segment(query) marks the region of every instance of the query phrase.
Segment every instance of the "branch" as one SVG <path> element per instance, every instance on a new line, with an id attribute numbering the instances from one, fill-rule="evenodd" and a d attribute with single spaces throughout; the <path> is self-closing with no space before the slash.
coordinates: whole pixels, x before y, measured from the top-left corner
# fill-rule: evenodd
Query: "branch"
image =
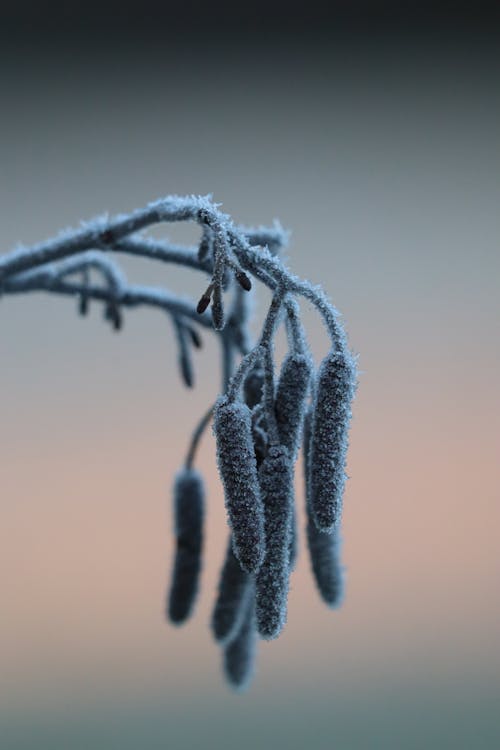
<path id="1" fill-rule="evenodd" d="M 241 687 L 251 671 L 250 645 L 258 632 L 262 638 L 276 638 L 284 624 L 289 575 L 294 566 L 296 538 L 293 498 L 293 468 L 304 432 L 309 554 L 319 590 L 329 603 L 339 577 L 338 544 L 324 542 L 325 534 L 337 541 L 345 477 L 344 473 L 351 402 L 356 388 L 356 368 L 339 315 L 321 288 L 290 274 L 279 255 L 289 236 L 281 226 L 250 228 L 235 225 L 209 197 L 173 196 L 152 203 L 143 209 L 110 220 L 105 216 L 30 248 L 21 248 L 0 258 L 0 294 L 42 292 L 80 298 L 80 313 L 85 314 L 90 299 L 104 304 L 106 316 L 117 330 L 121 327 L 121 308 L 154 307 L 170 315 L 178 347 L 180 371 L 185 385 L 192 387 L 194 380 L 190 348 L 202 346 L 198 326 L 216 331 L 221 347 L 222 393 L 201 419 L 192 436 L 183 469 L 176 482 L 174 493 L 177 547 L 168 612 L 177 625 L 188 617 L 195 599 L 201 562 L 204 483 L 193 467 L 200 440 L 213 415 L 219 467 L 232 535 L 231 565 L 224 568 L 219 599 L 228 603 L 227 621 L 238 624 L 231 642 L 224 641 L 226 671 L 233 686 Z M 209 282 L 197 305 L 164 289 L 131 285 L 109 253 L 118 253 L 176 264 L 209 275 Z M 313 304 L 325 324 L 332 343 L 317 372 L 310 354 L 297 299 L 301 296 Z M 142 232 L 153 224 L 190 220 L 200 225 L 200 245 L 187 247 L 143 236 Z M 256 343 L 252 344 L 249 328 L 252 277 L 272 290 L 272 300 Z M 289 351 L 275 380 L 274 340 L 278 327 L 285 322 Z M 240 580 L 243 574 L 251 582 L 245 596 L 228 596 L 228 569 Z M 101 284 L 91 283 L 90 271 L 98 272 Z M 225 294 L 229 294 L 228 314 L 224 309 Z"/>

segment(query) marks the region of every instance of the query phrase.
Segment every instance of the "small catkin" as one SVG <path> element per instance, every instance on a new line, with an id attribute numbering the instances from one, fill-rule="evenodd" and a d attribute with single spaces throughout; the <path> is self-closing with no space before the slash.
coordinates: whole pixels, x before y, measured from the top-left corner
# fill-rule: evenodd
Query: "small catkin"
<path id="1" fill-rule="evenodd" d="M 233 640 L 227 644 L 224 650 L 224 671 L 229 684 L 237 691 L 242 690 L 247 687 L 253 675 L 256 651 L 255 605 L 253 591 L 247 599 L 245 609 L 239 630 Z"/>
<path id="2" fill-rule="evenodd" d="M 212 617 L 212 631 L 217 642 L 225 644 L 234 638 L 240 627 L 246 608 L 246 600 L 253 588 L 252 577 L 245 571 L 241 567 L 233 552 L 232 541 L 230 537 L 224 564 L 221 573 L 218 595 Z"/>
<path id="3" fill-rule="evenodd" d="M 258 633 L 262 638 L 271 639 L 278 637 L 286 621 L 287 603 L 290 570 L 289 566 L 291 521 L 293 494 L 292 489 L 293 479 L 291 462 L 287 449 L 283 446 L 272 445 L 259 470 L 259 477 L 265 513 L 266 555 L 256 578 L 256 612 Z"/>
<path id="4" fill-rule="evenodd" d="M 198 589 L 201 566 L 201 558 L 203 539 L 204 495 L 203 481 L 199 473 L 191 469 L 185 469 L 177 475 L 174 487 L 174 516 L 176 540 L 176 547 L 173 574 L 168 603 L 168 614 L 171 621 L 175 624 L 181 624 L 188 618 L 193 608 Z"/>
<path id="5" fill-rule="evenodd" d="M 307 403 L 307 398 L 313 371 L 313 363 L 310 357 L 305 355 L 291 352 L 285 358 L 282 365 L 276 393 L 275 411 L 281 443 L 287 448 L 292 459 L 296 459 L 301 437 L 303 418 Z"/>
<path id="6" fill-rule="evenodd" d="M 224 486 L 226 507 L 233 538 L 233 550 L 243 569 L 250 573 L 256 572 L 262 563 L 265 552 L 264 511 L 259 486 L 256 461 L 252 437 L 251 412 L 246 404 L 239 402 L 229 402 L 226 397 L 220 397 L 214 408 L 214 424 L 213 428 L 216 440 L 219 472 Z"/>
<path id="7" fill-rule="evenodd" d="M 324 602 L 332 608 L 337 607 L 342 603 L 344 584 L 343 568 L 340 559 L 340 540 L 338 527 L 329 533 L 318 530 L 310 509 L 310 464 L 309 460 L 310 434 L 312 415 L 309 410 L 304 421 L 304 470 L 306 490 L 306 505 L 307 523 L 306 530 L 307 542 L 312 571 L 317 587 Z"/>
<path id="8" fill-rule="evenodd" d="M 354 363 L 347 353 L 331 351 L 322 362 L 319 369 L 311 430 L 310 460 L 311 510 L 318 529 L 327 532 L 331 531 L 340 520 L 345 479 L 344 469 L 348 444 L 348 431 L 351 414 L 351 402 L 355 392 L 356 378 Z"/>

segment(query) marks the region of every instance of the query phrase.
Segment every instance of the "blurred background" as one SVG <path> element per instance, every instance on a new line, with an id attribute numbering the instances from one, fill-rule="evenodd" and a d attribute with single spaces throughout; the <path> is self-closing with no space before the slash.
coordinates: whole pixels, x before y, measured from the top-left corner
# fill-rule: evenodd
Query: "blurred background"
<path id="1" fill-rule="evenodd" d="M 322 284 L 342 314 L 361 372 L 352 425 L 344 519 L 345 603 L 339 611 L 328 611 L 315 592 L 302 533 L 299 564 L 292 578 L 287 629 L 277 641 L 260 645 L 256 677 L 246 694 L 236 696 L 224 685 L 219 654 L 208 627 L 228 533 L 211 434 L 205 437 L 197 464 L 208 485 L 207 533 L 201 595 L 193 619 L 181 630 L 166 623 L 163 612 L 173 553 L 170 490 L 194 425 L 219 390 L 218 350 L 209 333 L 196 360 L 196 388 L 188 392 L 179 380 L 172 328 L 164 315 L 154 311 L 128 311 L 123 334 L 113 335 L 96 305 L 87 320 L 78 319 L 73 301 L 40 294 L 3 298 L 0 313 L 0 599 L 0 746 L 6 750 L 82 750 L 274 747 L 351 750 L 379 748 L 495 748 L 500 740 L 498 489 L 499 407 L 500 67 L 498 19 L 464 3 L 401 8 L 377 3 L 367 9 L 307 4 L 298 15 L 273 5 L 99 5 L 54 2 L 49 8 L 22 3 L 3 12 L 0 52 L 0 252 L 36 242 L 98 214 L 126 212 L 167 194 L 211 194 L 238 223 L 269 224 L 277 217 L 292 233 L 286 261 L 297 275 Z M 200 296 L 204 279 L 186 271 L 123 259 L 130 279 Z M 304 319 L 317 362 L 326 351 L 327 339 L 316 315 L 304 304 Z M 177 241 L 196 241 L 195 227 L 164 227 L 159 234 Z M 257 334 L 269 297 L 260 288 L 253 330 Z M 297 492 L 302 531 L 303 504 L 299 470 Z"/>

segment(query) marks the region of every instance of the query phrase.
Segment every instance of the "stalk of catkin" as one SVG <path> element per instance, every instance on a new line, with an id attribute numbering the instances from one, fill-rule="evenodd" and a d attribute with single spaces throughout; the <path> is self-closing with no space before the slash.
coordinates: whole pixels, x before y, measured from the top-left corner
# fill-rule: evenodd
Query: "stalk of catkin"
<path id="1" fill-rule="evenodd" d="M 343 586 L 344 580 L 340 557 L 340 544 L 339 531 L 337 527 L 330 533 L 318 530 L 311 511 L 310 496 L 310 432 L 312 416 L 310 410 L 306 415 L 304 422 L 304 470 L 306 493 L 306 513 L 307 517 L 306 534 L 311 567 L 316 584 L 323 601 L 330 607 L 336 607 L 340 605 L 343 597 Z"/>
<path id="2" fill-rule="evenodd" d="M 247 599 L 245 609 L 240 627 L 235 637 L 224 649 L 224 672 L 229 683 L 235 690 L 242 690 L 247 686 L 253 674 L 256 650 L 255 608 L 253 589 Z"/>
<path id="3" fill-rule="evenodd" d="M 214 432 L 216 439 L 219 472 L 224 486 L 226 507 L 233 538 L 233 546 L 234 552 L 243 569 L 250 573 L 256 572 L 262 563 L 265 552 L 264 511 L 260 493 L 255 455 L 252 437 L 251 412 L 245 403 L 228 401 L 226 397 L 221 397 L 216 403 L 214 411 Z"/>
<path id="4" fill-rule="evenodd" d="M 283 445 L 270 447 L 259 471 L 259 477 L 265 515 L 266 551 L 264 560 L 256 578 L 256 616 L 259 635 L 266 639 L 276 638 L 282 630 L 286 620 L 289 574 L 291 518 L 293 498 L 292 485 L 293 480 L 291 461 L 287 450 Z"/>
<path id="5" fill-rule="evenodd" d="M 311 510 L 318 529 L 326 532 L 331 531 L 340 520 L 345 479 L 344 469 L 348 444 L 348 431 L 351 414 L 351 402 L 354 395 L 356 374 L 353 361 L 346 352 L 331 351 L 323 360 L 319 369 L 315 398 L 313 406 L 313 419 L 311 427 L 310 466 L 310 496 Z"/>
<path id="6" fill-rule="evenodd" d="M 245 571 L 241 567 L 233 552 L 232 541 L 230 537 L 224 564 L 221 573 L 218 594 L 212 617 L 212 631 L 216 641 L 222 644 L 227 643 L 234 638 L 240 627 L 246 610 L 246 600 L 251 592 L 253 596 L 253 584 L 252 577 Z"/>
<path id="7" fill-rule="evenodd" d="M 198 589 L 199 579 L 201 568 L 201 559 L 203 539 L 204 494 L 203 482 L 201 476 L 192 469 L 185 469 L 177 475 L 174 487 L 174 517 L 176 540 L 176 547 L 173 574 L 168 603 L 168 614 L 171 621 L 176 624 L 181 624 L 188 618 L 193 608 Z"/>

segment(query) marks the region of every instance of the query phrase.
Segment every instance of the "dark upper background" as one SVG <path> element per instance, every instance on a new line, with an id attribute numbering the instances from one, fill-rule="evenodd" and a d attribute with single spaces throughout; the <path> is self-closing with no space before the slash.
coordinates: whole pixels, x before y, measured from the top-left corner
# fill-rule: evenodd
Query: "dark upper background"
<path id="1" fill-rule="evenodd" d="M 500 118 L 498 19 L 478 3 L 322 5 L 305 1 L 297 12 L 271 4 L 15 3 L 3 8 L 0 29 L 0 252 L 43 239 L 105 210 L 125 212 L 168 193 L 212 193 L 236 220 L 252 225 L 278 218 L 292 233 L 288 264 L 298 275 L 322 283 L 342 313 L 362 370 L 352 426 L 344 518 L 347 597 L 340 612 L 327 611 L 314 592 L 303 541 L 290 595 L 289 622 L 280 640 L 260 647 L 255 684 L 243 698 L 228 694 L 220 674 L 220 657 L 207 628 L 226 538 L 225 518 L 210 436 L 204 441 L 198 463 L 208 485 L 207 543 L 200 601 L 192 621 L 180 631 L 165 624 L 161 611 L 172 549 L 169 487 L 184 453 L 190 430 L 219 388 L 217 351 L 208 334 L 196 361 L 196 387 L 189 393 L 179 384 L 168 321 L 153 312 L 131 311 L 120 336 L 112 335 L 97 308 L 82 322 L 70 301 L 39 294 L 0 302 L 0 597 L 0 745 L 8 750 L 79 750 L 288 747 L 292 750 L 448 750 L 488 750 L 499 745 L 498 467 Z M 131 279 L 200 295 L 200 277 L 125 259 Z M 315 317 L 304 305 L 304 317 L 316 357 L 323 355 L 326 341 Z M 179 227 L 162 227 L 160 233 L 177 239 Z"/>

